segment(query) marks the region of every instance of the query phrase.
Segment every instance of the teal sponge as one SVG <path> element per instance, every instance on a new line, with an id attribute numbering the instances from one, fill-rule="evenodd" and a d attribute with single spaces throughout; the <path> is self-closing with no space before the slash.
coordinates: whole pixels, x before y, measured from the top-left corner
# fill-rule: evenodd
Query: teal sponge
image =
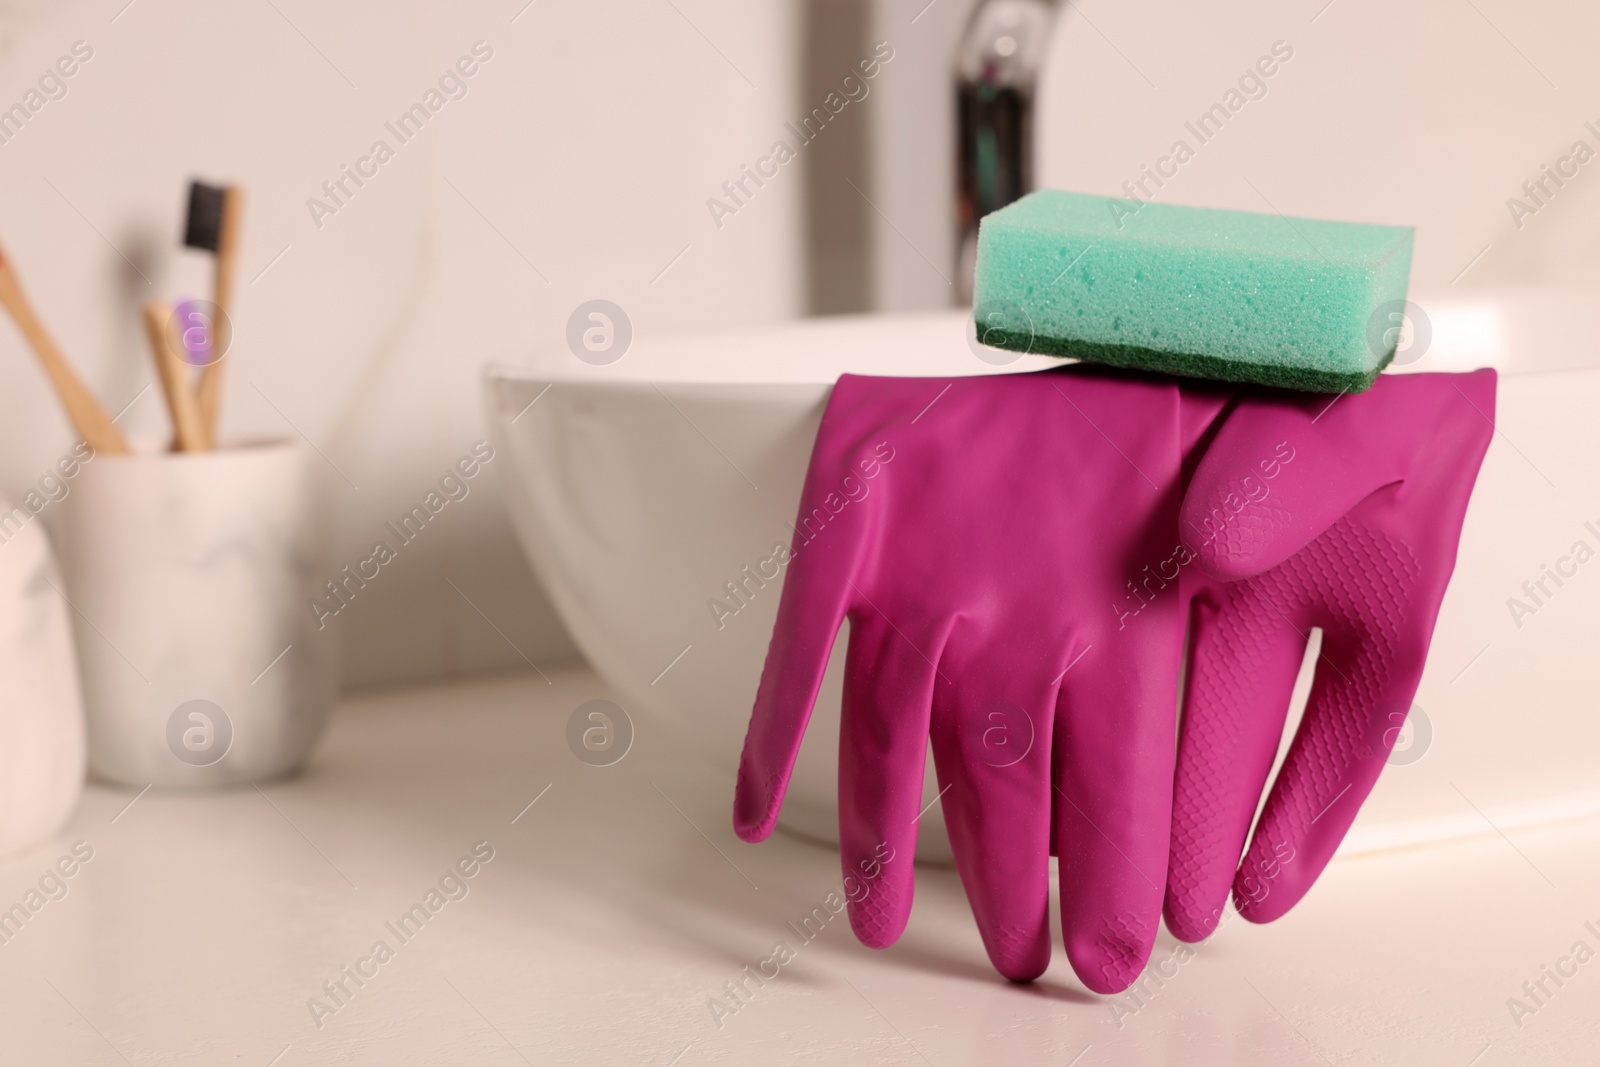
<path id="1" fill-rule="evenodd" d="M 1408 281 L 1413 231 L 1409 228 L 1292 218 L 1286 216 L 1146 203 L 1133 212 L 1125 200 L 1043 189 L 981 219 L 974 296 L 979 339 L 988 345 L 1189 376 L 1329 392 L 1365 390 L 1392 358 Z"/>

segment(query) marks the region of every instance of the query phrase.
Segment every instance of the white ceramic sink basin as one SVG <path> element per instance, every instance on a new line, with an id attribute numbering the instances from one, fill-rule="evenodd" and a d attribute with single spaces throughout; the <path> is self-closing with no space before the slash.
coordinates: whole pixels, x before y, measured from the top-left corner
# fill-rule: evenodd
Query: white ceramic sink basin
<path id="1" fill-rule="evenodd" d="M 963 312 L 811 321 L 764 330 L 638 341 L 617 364 L 591 367 L 562 349 L 486 373 L 490 418 L 514 522 L 534 568 L 590 663 L 623 695 L 643 734 L 653 716 L 670 718 L 688 730 L 728 772 L 729 794 L 779 597 L 779 579 L 749 589 L 738 614 L 718 620 L 708 605 L 714 597 L 731 604 L 727 586 L 789 539 L 811 444 L 831 384 L 841 372 L 937 377 L 1038 369 L 1055 361 L 1030 357 L 1000 369 L 979 360 L 967 346 Z M 1600 370 L 1600 304 L 1581 296 L 1531 292 L 1488 304 L 1417 298 L 1433 319 L 1432 346 L 1404 371 L 1500 368 L 1499 430 L 1482 469 L 1417 704 L 1412 727 L 1345 845 L 1346 852 L 1392 847 L 1600 810 L 1600 708 L 1594 650 L 1600 647 L 1600 561 L 1577 565 L 1570 553 L 1580 539 L 1600 554 Z M 784 827 L 835 841 L 841 635 L 783 812 Z M 946 858 L 949 848 L 936 804 L 923 819 L 920 858 Z M 1534 606 L 1522 587 L 1543 577 L 1542 565 L 1572 573 Z M 1514 619 L 1507 599 L 1516 596 L 1536 610 Z M 930 764 L 924 798 L 936 796 Z"/>

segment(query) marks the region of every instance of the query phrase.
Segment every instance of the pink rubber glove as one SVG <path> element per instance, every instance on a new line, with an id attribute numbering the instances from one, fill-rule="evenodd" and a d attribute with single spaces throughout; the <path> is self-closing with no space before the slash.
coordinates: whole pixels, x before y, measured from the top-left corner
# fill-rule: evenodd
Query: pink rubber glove
<path id="1" fill-rule="evenodd" d="M 738 774 L 734 827 L 749 842 L 771 834 L 838 627 L 850 618 L 840 749 L 841 861 L 850 885 L 869 869 L 878 875 L 850 905 L 851 926 L 866 945 L 884 948 L 902 934 L 913 899 L 913 863 L 925 752 L 930 740 L 957 866 L 991 961 L 1008 979 L 1031 980 L 1049 962 L 1048 866 L 1053 844 L 1059 857 L 1062 923 L 1068 959 L 1085 984 L 1101 993 L 1123 990 L 1145 964 L 1158 929 L 1169 844 L 1182 609 L 1176 595 L 1144 608 L 1137 626 L 1124 626 L 1112 610 L 1141 566 L 1170 550 L 1176 528 L 1182 457 L 1208 417 L 1185 418 L 1175 381 L 1079 366 L 1044 373 L 944 380 L 841 377 L 827 405 L 807 473 L 795 544 Z"/>
<path id="2" fill-rule="evenodd" d="M 1279 392 L 1247 394 L 1210 442 L 1189 484 L 1182 510 L 1183 539 L 1197 555 L 1180 580 L 1183 597 L 1193 602 L 1192 649 L 1178 764 L 1165 916 L 1173 935 L 1192 942 L 1209 936 L 1219 920 L 1231 884 L 1240 915 L 1259 923 L 1278 918 L 1300 900 L 1327 864 L 1383 767 L 1415 694 L 1445 588 L 1452 572 L 1467 501 L 1493 431 L 1496 374 L 1484 369 L 1473 373 L 1381 376 L 1368 393 L 1337 398 Z M 1242 862 L 1235 871 L 1281 737 L 1293 686 L 1311 627 L 1325 631 L 1310 702 Z"/>

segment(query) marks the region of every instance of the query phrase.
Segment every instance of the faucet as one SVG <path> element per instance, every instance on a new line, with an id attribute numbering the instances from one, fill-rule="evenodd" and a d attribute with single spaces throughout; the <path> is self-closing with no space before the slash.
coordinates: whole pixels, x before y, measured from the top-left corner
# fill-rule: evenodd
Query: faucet
<path id="1" fill-rule="evenodd" d="M 1061 0 L 979 0 L 956 50 L 955 69 L 957 97 L 957 287 L 961 302 L 971 303 L 978 225 L 983 216 L 1025 195 L 1033 186 L 1033 117 L 1035 86 Z"/>

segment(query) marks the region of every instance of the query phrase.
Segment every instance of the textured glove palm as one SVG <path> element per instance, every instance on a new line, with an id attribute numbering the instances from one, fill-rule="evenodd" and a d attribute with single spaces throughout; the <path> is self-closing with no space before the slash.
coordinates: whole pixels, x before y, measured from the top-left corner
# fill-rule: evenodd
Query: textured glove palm
<path id="1" fill-rule="evenodd" d="M 1493 432 L 1496 375 L 1491 369 L 1469 373 L 1383 376 L 1368 393 L 1335 399 L 1277 392 L 1249 394 L 1233 409 L 1200 460 L 1185 496 L 1180 528 L 1197 559 L 1180 577 L 1181 594 L 1193 604 L 1192 648 L 1177 771 L 1166 919 L 1174 935 L 1193 942 L 1214 931 L 1231 884 L 1241 915 L 1261 923 L 1279 917 L 1300 900 L 1327 864 L 1385 764 L 1417 691 L 1437 615 L 1454 563 L 1467 502 Z M 1276 753 L 1309 630 L 1322 627 L 1323 639 L 1308 708 L 1240 865 L 1241 853 Z"/>

